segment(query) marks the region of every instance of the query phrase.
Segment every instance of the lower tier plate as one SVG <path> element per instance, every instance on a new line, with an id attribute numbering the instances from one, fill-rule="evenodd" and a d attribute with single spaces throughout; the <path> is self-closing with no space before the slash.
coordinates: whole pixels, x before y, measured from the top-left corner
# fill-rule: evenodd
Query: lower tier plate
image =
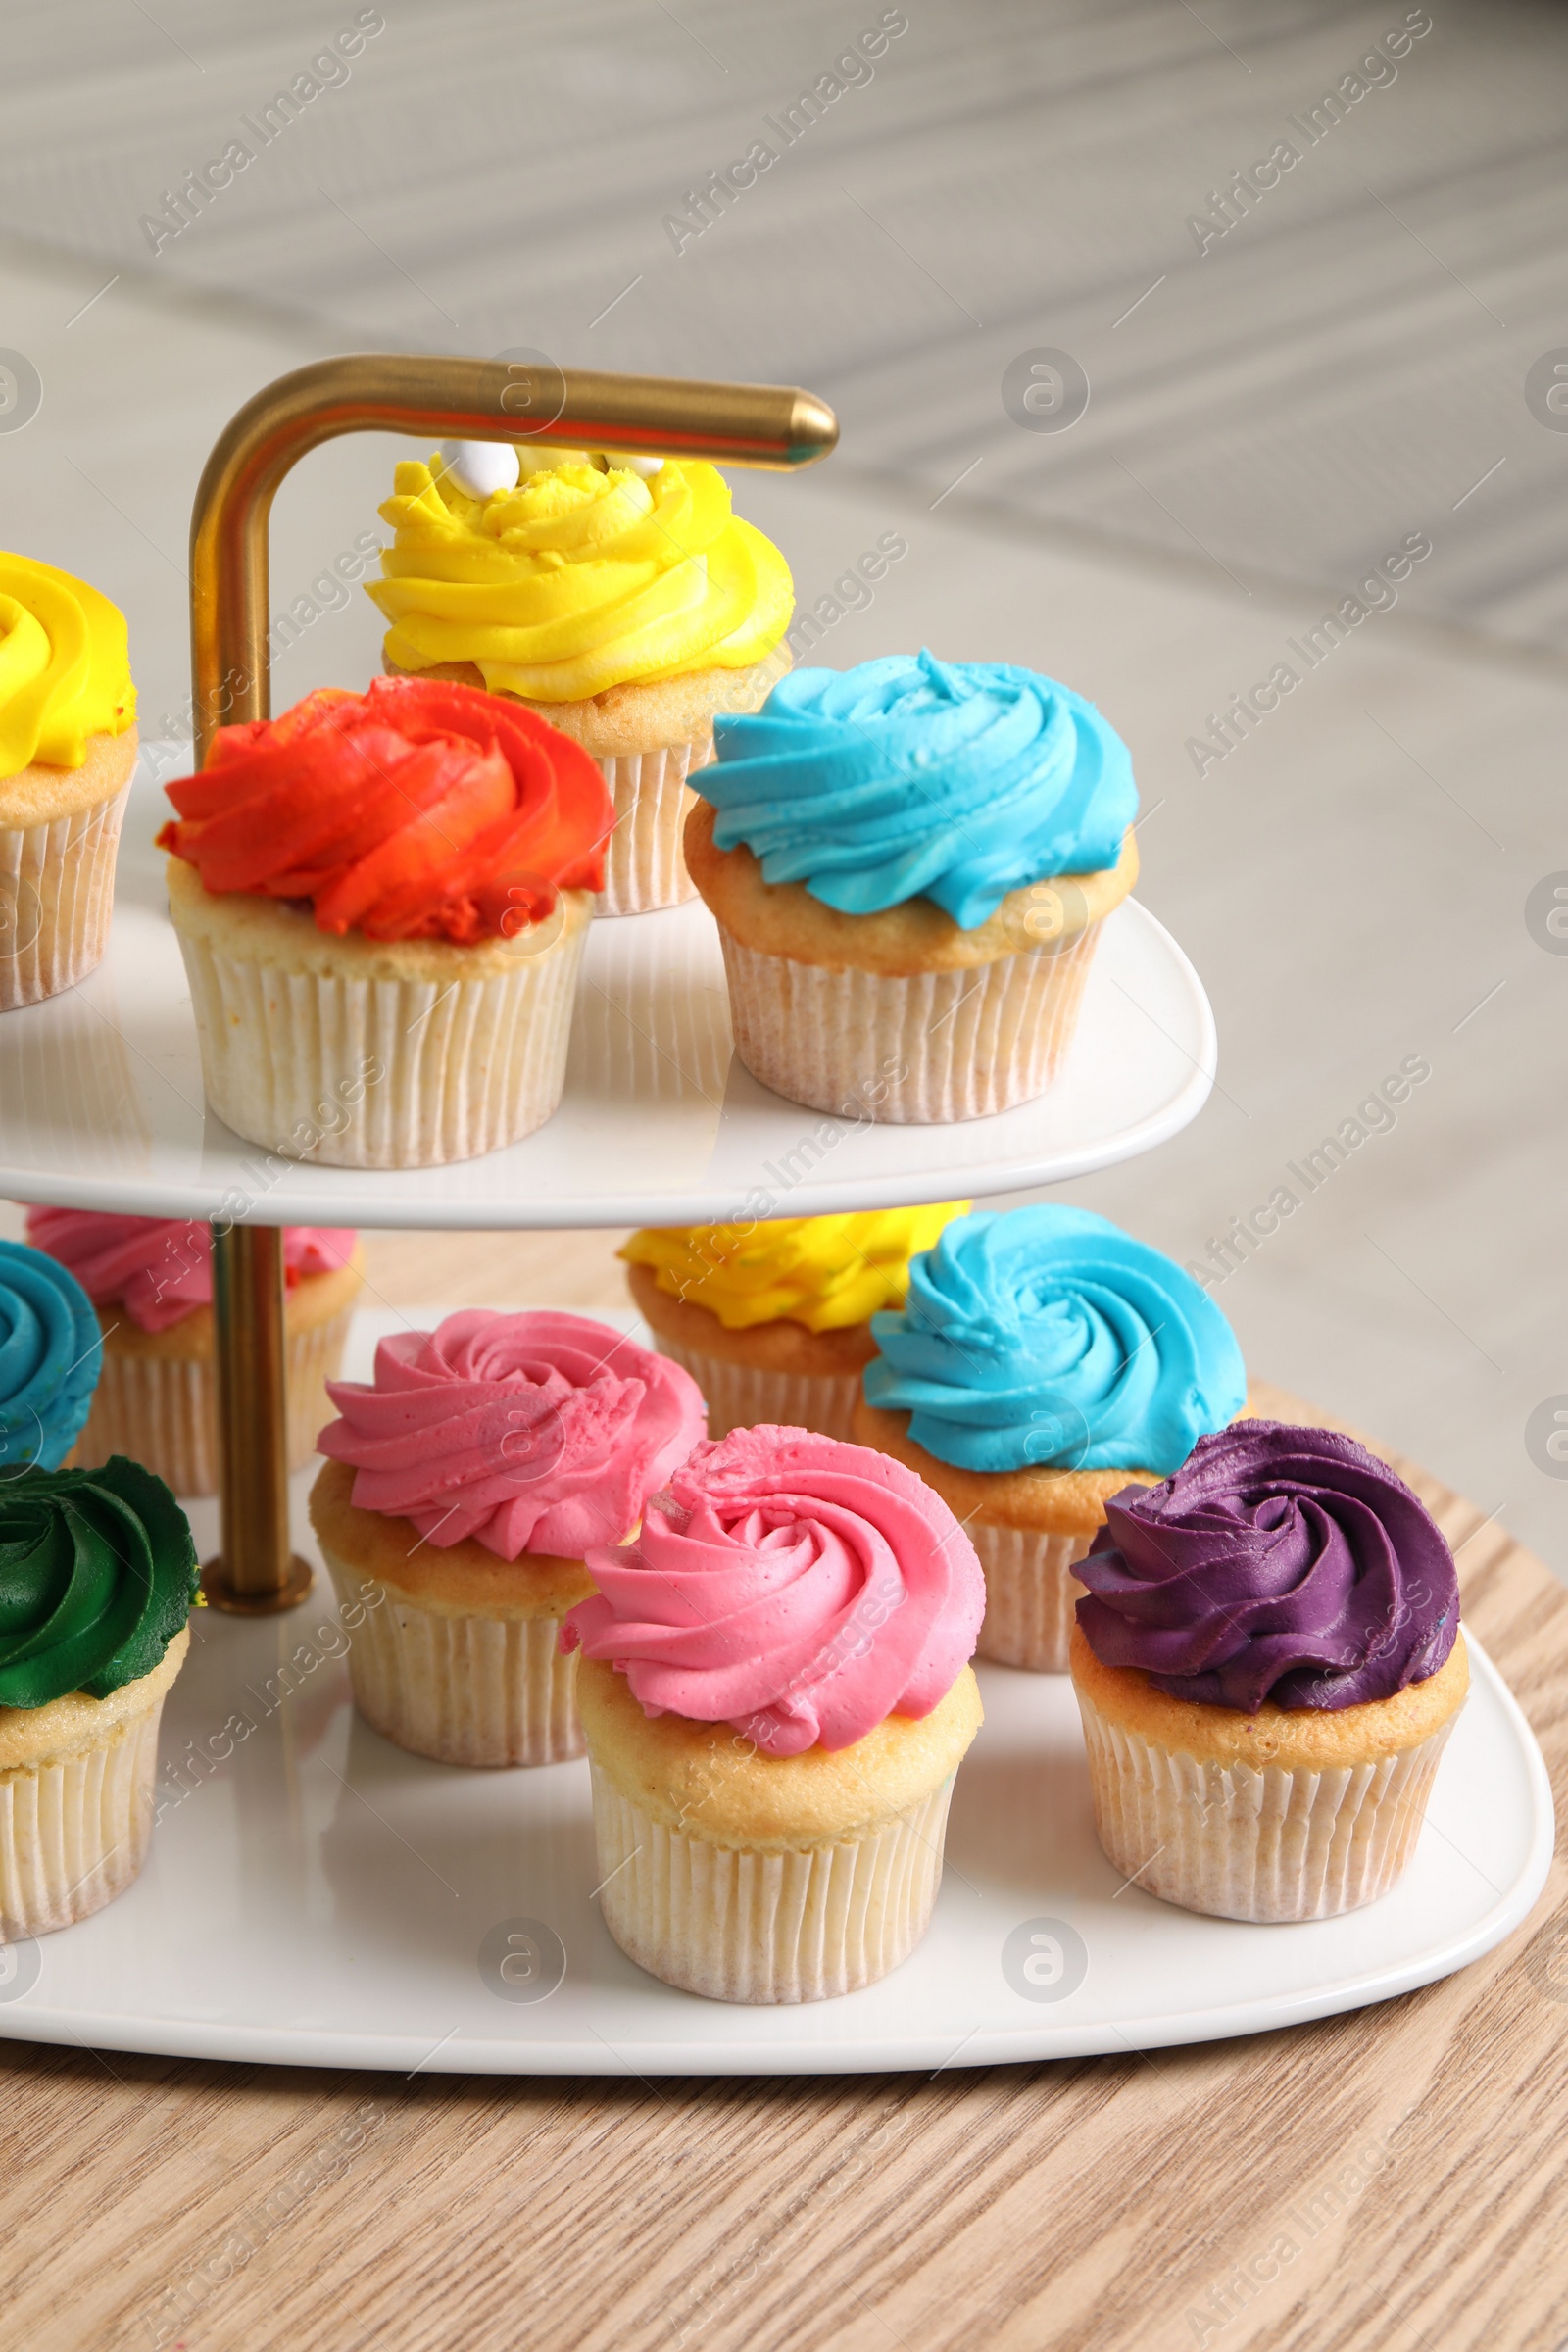
<path id="1" fill-rule="evenodd" d="M 929 1934 L 906 1964 L 877 1985 L 839 2000 L 781 2010 L 720 2005 L 662 1986 L 620 1954 L 600 1918 L 587 1763 L 489 1773 L 424 1763 L 381 1740 L 353 1713 L 342 1631 L 324 1578 L 299 1610 L 260 1622 L 196 1612 L 191 1654 L 165 1708 L 160 1819 L 147 1866 L 130 1891 L 87 1922 L 34 1943 L 0 1948 L 0 2036 L 224 2060 L 483 2074 L 703 2075 L 924 2070 L 1126 2051 L 1256 2033 L 1373 2003 L 1450 1974 L 1494 1946 L 1526 1917 L 1544 1883 L 1553 1839 L 1551 1792 L 1535 1738 L 1491 1662 L 1471 1638 L 1472 1692 L 1449 1740 L 1412 1867 L 1384 1900 L 1336 1921 L 1263 1928 L 1187 1915 L 1121 1881 L 1096 1843 L 1076 1703 L 1067 1680 L 979 1666 L 987 1721 L 956 1780 L 942 1888 Z M 359 1316 L 350 1372 L 368 1372 L 370 1343 L 402 1318 Z M 217 1531 L 208 1503 L 191 1512 L 207 1549 Z"/>
<path id="2" fill-rule="evenodd" d="M 273 1159 L 206 1110 L 194 1017 L 154 837 L 168 811 L 148 746 L 131 795 L 120 853 L 113 930 L 104 964 L 75 989 L 0 1019 L 0 1197 L 112 1212 L 185 1217 L 248 1215 L 263 1223 L 489 1229 L 666 1224 L 854 1211 L 993 1193 L 1072 1179 L 1156 1147 L 1196 1117 L 1212 1086 L 1218 1053 L 1212 1014 L 1198 975 L 1178 945 L 1145 906 L 1127 900 L 1106 921 L 1088 980 L 1079 1027 L 1061 1074 L 1044 1099 L 995 1116 L 948 1126 L 894 1126 L 805 1110 L 759 1084 L 734 1055 L 718 929 L 702 904 L 592 924 L 577 990 L 564 1092 L 560 1110 L 531 1138 L 482 1157 L 431 1170 L 367 1171 Z"/>

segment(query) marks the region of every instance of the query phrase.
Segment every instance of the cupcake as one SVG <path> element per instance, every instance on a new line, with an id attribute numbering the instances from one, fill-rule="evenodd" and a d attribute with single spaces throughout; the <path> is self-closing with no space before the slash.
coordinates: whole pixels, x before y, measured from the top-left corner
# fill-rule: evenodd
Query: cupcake
<path id="1" fill-rule="evenodd" d="M 968 1664 L 984 1601 L 975 1553 L 939 1495 L 889 1458 L 802 1430 L 763 1425 L 699 1446 L 647 1510 L 635 1541 L 587 1555 L 601 1592 L 570 1611 L 561 1641 L 582 1652 L 578 1691 L 591 1763 L 602 1913 L 615 1940 L 638 1965 L 667 1983 L 715 1999 L 762 2004 L 828 1998 L 872 1983 L 903 1962 L 923 1935 L 937 1891 L 953 1777 L 982 1721 L 978 1690 Z"/>
<path id="2" fill-rule="evenodd" d="M 428 1167 L 484 1153 L 529 1134 L 553 1114 L 563 1091 L 574 983 L 612 814 L 601 776 L 581 749 L 529 713 L 460 684 L 378 679 L 363 697 L 322 689 L 278 719 L 220 728 L 203 773 L 166 787 L 179 816 L 164 827 L 170 905 L 189 977 L 209 1104 L 236 1133 L 280 1153 L 347 1167 Z"/>
<path id="3" fill-rule="evenodd" d="M 1101 925 L 1137 880 L 1136 792 L 1127 749 L 1089 703 L 1049 679 L 1010 665 L 944 663 L 925 653 L 874 661 L 845 672 L 806 669 L 780 681 L 759 713 L 715 720 L 716 760 L 695 778 L 702 801 L 686 824 L 686 855 L 692 877 L 720 925 L 737 1055 L 765 1087 L 815 1109 L 898 1123 L 947 1122 L 997 1112 L 1045 1093 L 1068 1050 Z"/>
<path id="4" fill-rule="evenodd" d="M 35 1248 L 0 1239 L 0 1491 L 24 1468 L 57 1469 L 69 1455 L 89 1416 L 102 1363 L 100 1331 L 90 1298 L 74 1274 Z"/>
<path id="5" fill-rule="evenodd" d="M 1185 1909 L 1260 1923 L 1333 1917 L 1374 1900 L 1393 1886 L 1414 1852 L 1439 1758 L 1469 1686 L 1455 1571 L 1447 1543 L 1418 1498 L 1381 1460 L 1342 1434 L 1255 1420 L 1200 1440 L 1185 1467 L 1153 1490 L 1128 1489 L 1107 1503 L 1107 1525 L 1079 1570 L 1089 1593 L 1079 1602 L 1070 1662 L 1087 1742 L 1097 1830 L 1106 1855 L 1127 1880 Z"/>
<path id="6" fill-rule="evenodd" d="M 103 1369 L 74 1460 L 91 1466 L 121 1452 L 146 1464 L 178 1494 L 209 1495 L 220 1487 L 210 1226 L 204 1223 L 104 1214 L 62 1208 L 33 1208 L 27 1215 L 28 1240 L 75 1275 L 93 1303 L 103 1338 Z M 290 1468 L 301 1468 L 316 1451 L 316 1435 L 328 1411 L 324 1383 L 338 1372 L 363 1274 L 357 1236 L 353 1230 L 300 1227 L 284 1229 L 287 1438 Z"/>
<path id="7" fill-rule="evenodd" d="M 185 1517 L 161 1480 L 132 1461 L 118 1457 L 97 1470 L 29 1469 L 0 1480 L 0 1562 L 4 1562 L 4 1611 L 0 1633 L 0 1942 L 40 1936 L 86 1918 L 125 1889 L 144 1861 L 153 1826 L 159 1725 L 163 1703 L 188 1649 L 187 1615 L 196 1595 L 197 1560 Z"/>
<path id="8" fill-rule="evenodd" d="M 526 453 L 535 469 L 518 477 L 519 452 L 497 445 L 456 442 L 428 463 L 399 463 L 394 495 L 379 511 L 397 534 L 368 592 L 389 623 L 382 656 L 387 671 L 457 680 L 522 703 L 573 738 L 597 762 L 615 805 L 600 912 L 622 915 L 669 906 L 693 895 L 681 853 L 690 772 L 711 760 L 715 712 L 755 710 L 790 663 L 784 638 L 794 604 L 789 570 L 771 542 L 732 514 L 729 488 L 712 465 L 691 461 L 591 459 L 587 452 Z"/>
<path id="9" fill-rule="evenodd" d="M 1134 1481 L 1152 1485 L 1180 1468 L 1200 1437 L 1223 1427 L 1245 1408 L 1246 1375 L 1238 1345 L 1219 1308 L 1176 1263 L 1096 1214 L 1067 1206 L 1044 1205 L 966 1216 L 949 1225 L 934 1249 L 912 1261 L 906 1307 L 871 1319 L 876 1354 L 866 1367 L 852 1436 L 906 1463 L 941 1494 L 968 1531 L 984 1567 L 987 1598 L 978 1655 L 1039 1672 L 1065 1672 L 1075 1605 L 1084 1589 L 1072 1573 L 1104 1523 L 1106 1500 Z"/>
<path id="10" fill-rule="evenodd" d="M 630 1292 L 660 1349 L 691 1372 L 708 1400 L 710 1436 L 763 1422 L 800 1427 L 848 1441 L 862 1369 L 875 1351 L 869 1321 L 874 1311 L 902 1303 L 911 1255 L 932 1246 L 946 1223 L 968 1207 L 966 1202 L 858 1214 L 640 1231 L 618 1252 L 628 1263 Z"/>
<path id="11" fill-rule="evenodd" d="M 99 591 L 49 564 L 0 552 L 0 1012 L 31 1004 L 74 985 L 99 964 L 107 946 L 118 843 L 136 755 L 135 691 L 129 671 L 125 618 Z"/>
<path id="12" fill-rule="evenodd" d="M 471 1766 L 541 1765 L 582 1753 L 574 1657 L 561 1653 L 558 1637 L 567 1611 L 595 1591 L 584 1553 L 629 1535 L 645 1504 L 703 1437 L 703 1401 L 684 1371 L 591 1319 L 564 1313 L 469 1310 L 448 1316 L 433 1333 L 407 1332 L 379 1343 L 372 1383 L 331 1382 L 328 1391 L 340 1416 L 319 1434 L 325 1463 L 311 1494 L 311 1518 L 341 1601 L 359 1600 L 368 1582 L 382 1589 L 386 1602 L 367 1615 L 348 1654 L 355 1703 L 370 1726 L 401 1746 L 442 1762 Z"/>

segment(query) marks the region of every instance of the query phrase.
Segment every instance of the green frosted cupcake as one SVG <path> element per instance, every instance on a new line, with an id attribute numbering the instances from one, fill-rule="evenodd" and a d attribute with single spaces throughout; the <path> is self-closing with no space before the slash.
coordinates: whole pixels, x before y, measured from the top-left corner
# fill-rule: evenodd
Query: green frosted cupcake
<path id="1" fill-rule="evenodd" d="M 159 1725 L 164 1700 L 188 1648 L 187 1615 L 196 1593 L 197 1562 L 186 1518 L 161 1479 L 119 1455 L 95 1470 L 30 1470 L 0 1484 L 0 1941 L 39 1936 L 85 1918 L 123 1891 L 140 1870 L 152 1832 Z"/>

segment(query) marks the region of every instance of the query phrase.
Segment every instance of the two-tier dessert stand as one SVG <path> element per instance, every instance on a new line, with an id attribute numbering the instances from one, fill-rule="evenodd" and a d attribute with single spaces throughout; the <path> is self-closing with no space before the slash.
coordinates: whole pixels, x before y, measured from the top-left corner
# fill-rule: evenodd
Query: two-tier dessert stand
<path id="1" fill-rule="evenodd" d="M 1145 2047 L 1253 2031 L 1377 2000 L 1463 1966 L 1516 1926 L 1539 1894 L 1551 1849 L 1551 1805 L 1540 1753 L 1512 1699 L 1474 1643 L 1476 1689 L 1455 1732 L 1414 1866 L 1395 1892 L 1363 1913 L 1302 1927 L 1254 1928 L 1185 1915 L 1119 1882 L 1095 1843 L 1071 1692 L 1063 1679 L 981 1668 L 988 1722 L 958 1780 L 940 1906 L 925 1943 L 892 1979 L 843 2000 L 783 2012 L 732 2008 L 672 1991 L 625 1960 L 597 1917 L 586 1765 L 486 1774 L 429 1764 L 388 1745 L 352 1715 L 341 1627 L 290 1535 L 303 1522 L 284 1457 L 281 1226 L 292 1224 L 538 1230 L 824 1213 L 1005 1192 L 1077 1177 L 1153 1148 L 1195 1117 L 1214 1081 L 1216 1034 L 1200 982 L 1174 940 L 1134 901 L 1108 918 L 1067 1069 L 1042 1102 L 960 1127 L 911 1129 L 822 1117 L 769 1095 L 732 1057 L 718 937 L 702 905 L 592 926 L 562 1109 L 536 1136 L 480 1160 L 407 1174 L 335 1169 L 244 1144 L 205 1109 L 192 1014 L 153 847 L 172 747 L 148 747 L 127 812 L 110 952 L 77 990 L 0 1020 L 0 1190 L 16 1200 L 213 1220 L 222 1471 L 221 1524 L 192 1655 L 166 1709 L 160 1821 L 143 1877 L 108 1910 L 37 1945 L 0 1953 L 0 2034 L 216 2057 L 465 2072 L 777 2072 L 936 2067 Z M 838 426 L 823 403 L 799 390 L 622 377 L 463 359 L 372 356 L 319 363 L 277 381 L 239 412 L 212 453 L 195 502 L 191 580 L 197 764 L 218 725 L 268 715 L 267 589 L 270 504 L 290 466 L 322 441 L 356 429 L 557 444 L 791 468 L 828 454 Z M 374 1337 L 401 1319 L 374 1311 L 358 1319 L 350 1373 L 366 1374 Z"/>

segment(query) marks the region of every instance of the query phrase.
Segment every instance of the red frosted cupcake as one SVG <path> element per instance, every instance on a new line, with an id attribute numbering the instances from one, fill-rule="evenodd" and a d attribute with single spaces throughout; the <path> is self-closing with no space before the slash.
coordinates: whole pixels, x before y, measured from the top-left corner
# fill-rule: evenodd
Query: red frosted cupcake
<path id="1" fill-rule="evenodd" d="M 417 679 L 378 679 L 363 697 L 321 689 L 279 719 L 220 729 L 203 773 L 168 787 L 179 818 L 164 827 L 171 909 L 189 974 L 209 1102 L 235 1132 L 285 1154 L 357 1167 L 426 1167 L 486 1152 L 533 1132 L 558 1106 L 564 1082 L 574 982 L 614 812 L 598 767 L 582 749 L 528 711 L 464 686 Z"/>

